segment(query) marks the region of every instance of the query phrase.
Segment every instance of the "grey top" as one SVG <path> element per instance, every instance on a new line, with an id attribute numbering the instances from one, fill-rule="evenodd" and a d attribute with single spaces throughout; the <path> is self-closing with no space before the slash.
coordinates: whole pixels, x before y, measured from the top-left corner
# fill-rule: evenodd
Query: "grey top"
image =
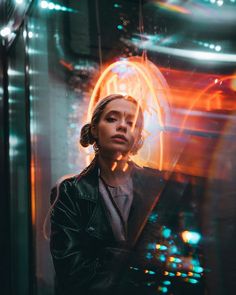
<path id="1" fill-rule="evenodd" d="M 130 177 L 127 182 L 119 186 L 115 187 L 108 185 L 99 177 L 99 190 L 104 201 L 112 228 L 115 237 L 117 241 L 125 241 L 127 236 L 127 223 L 131 206 L 133 199 L 133 183 Z M 112 201 L 111 199 L 112 196 Z"/>

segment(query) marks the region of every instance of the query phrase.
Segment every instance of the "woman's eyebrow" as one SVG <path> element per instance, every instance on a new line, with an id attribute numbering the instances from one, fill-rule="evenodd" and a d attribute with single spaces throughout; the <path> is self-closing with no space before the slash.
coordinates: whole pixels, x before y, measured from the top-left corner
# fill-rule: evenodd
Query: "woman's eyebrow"
<path id="1" fill-rule="evenodd" d="M 109 110 L 111 111 L 107 111 L 109 112 L 105 114 L 106 116 L 109 115 L 114 115 L 112 114 L 117 115 L 122 115 L 120 114 L 124 113 L 116 110 Z M 136 117 L 132 114 L 124 112 L 126 114 L 127 117 L 133 118 Z"/>

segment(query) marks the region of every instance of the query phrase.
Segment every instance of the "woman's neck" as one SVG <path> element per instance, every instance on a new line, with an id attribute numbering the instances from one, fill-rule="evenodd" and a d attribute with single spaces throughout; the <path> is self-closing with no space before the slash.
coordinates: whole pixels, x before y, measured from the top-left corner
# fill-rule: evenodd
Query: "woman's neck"
<path id="1" fill-rule="evenodd" d="M 128 162 L 128 157 L 123 157 L 119 155 L 115 157 L 110 157 L 103 155 L 99 154 L 98 157 L 98 161 L 101 172 L 100 173 L 101 176 L 108 185 L 114 186 L 118 186 L 126 182 L 130 176 L 131 170 L 131 166 L 129 160 Z"/>

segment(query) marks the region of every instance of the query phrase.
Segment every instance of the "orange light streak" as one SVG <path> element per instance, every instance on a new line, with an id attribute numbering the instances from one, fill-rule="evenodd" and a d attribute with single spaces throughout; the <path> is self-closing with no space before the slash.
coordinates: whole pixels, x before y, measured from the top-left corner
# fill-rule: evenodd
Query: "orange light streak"
<path id="1" fill-rule="evenodd" d="M 30 174 L 31 180 L 31 215 L 32 225 L 35 225 L 36 219 L 36 186 L 35 169 L 35 162 L 33 156 L 31 159 L 30 171 L 31 175 Z"/>
<path id="2" fill-rule="evenodd" d="M 199 99 L 210 89 L 217 84 L 216 83 L 215 81 L 214 81 L 202 90 L 193 100 L 193 101 L 189 107 L 187 111 L 187 114 L 185 115 L 181 125 L 180 128 L 181 132 L 185 128 L 186 122 L 191 112 Z M 221 80 L 222 82 L 224 81 L 232 79 L 236 79 L 236 75 L 230 75 L 225 77 L 219 78 L 221 79 L 217 81 L 218 84 Z"/>
<path id="3" fill-rule="evenodd" d="M 111 171 L 114 171 L 115 170 L 117 166 L 117 162 L 115 161 L 112 166 L 111 169 Z"/>
<path id="4" fill-rule="evenodd" d="M 184 14 L 190 14 L 192 13 L 188 10 L 180 6 L 167 3 L 162 3 L 158 2 L 158 6 L 159 6 L 164 9 L 170 11 L 172 11 Z"/>
<path id="5" fill-rule="evenodd" d="M 221 91 L 216 91 L 216 92 L 213 96 L 208 99 L 206 103 L 207 105 L 207 110 L 210 111 L 211 109 L 211 104 L 214 102 L 212 101 L 216 101 L 217 107 L 219 110 L 222 109 L 221 96 Z"/>
<path id="6" fill-rule="evenodd" d="M 118 162 L 119 161 L 122 159 L 123 155 L 121 153 L 117 158 Z"/>
<path id="7" fill-rule="evenodd" d="M 124 172 L 128 169 L 129 165 L 128 162 L 126 162 L 122 170 Z"/>

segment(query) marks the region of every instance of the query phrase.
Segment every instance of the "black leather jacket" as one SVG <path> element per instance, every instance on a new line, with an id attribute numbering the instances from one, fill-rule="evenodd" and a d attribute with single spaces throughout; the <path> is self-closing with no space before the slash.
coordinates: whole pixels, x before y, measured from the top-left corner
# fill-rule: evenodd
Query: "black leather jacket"
<path id="1" fill-rule="evenodd" d="M 56 274 L 56 278 L 59 294 L 113 294 L 121 292 L 128 294 L 129 286 L 121 279 L 128 262 L 130 254 L 147 220 L 149 214 L 157 202 L 159 197 L 165 185 L 165 181 L 162 174 L 158 171 L 147 168 L 141 168 L 133 164 L 133 171 L 132 176 L 134 191 L 134 196 L 129 218 L 128 223 L 128 238 L 126 244 L 118 244 L 114 238 L 111 226 L 109 223 L 104 205 L 98 189 L 98 168 L 95 159 L 81 174 L 65 180 L 58 187 L 52 188 L 51 201 L 52 203 L 58 195 L 58 198 L 51 212 L 51 232 L 50 247 Z"/>

